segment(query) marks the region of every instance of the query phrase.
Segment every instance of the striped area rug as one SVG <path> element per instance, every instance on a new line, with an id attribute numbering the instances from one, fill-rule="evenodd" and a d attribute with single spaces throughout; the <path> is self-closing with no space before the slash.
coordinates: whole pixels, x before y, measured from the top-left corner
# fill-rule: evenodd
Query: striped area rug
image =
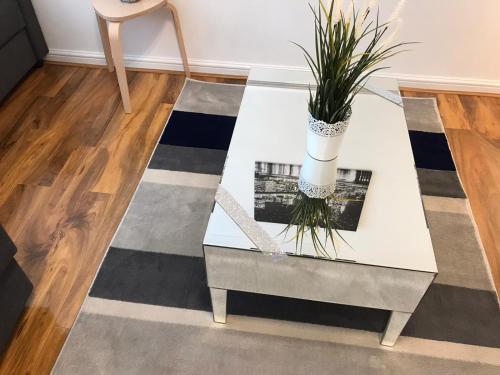
<path id="1" fill-rule="evenodd" d="M 360 374 L 498 374 L 500 370 L 500 320 L 498 303 L 471 216 L 448 146 L 435 101 L 431 99 L 405 99 L 404 103 L 423 199 L 440 273 L 393 349 L 378 345 L 378 336 L 387 322 L 389 312 L 383 311 L 230 291 L 228 298 L 228 323 L 224 325 L 213 323 L 201 244 L 243 93 L 244 86 L 215 84 L 188 80 L 181 94 L 153 156 L 55 367 L 54 374 Z"/>

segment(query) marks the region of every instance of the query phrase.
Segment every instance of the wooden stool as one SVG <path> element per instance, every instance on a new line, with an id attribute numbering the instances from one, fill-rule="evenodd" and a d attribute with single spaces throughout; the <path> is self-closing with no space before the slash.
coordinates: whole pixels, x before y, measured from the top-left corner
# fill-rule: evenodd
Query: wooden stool
<path id="1" fill-rule="evenodd" d="M 120 38 L 122 22 L 137 17 L 165 6 L 171 11 L 173 18 L 180 50 L 186 75 L 189 78 L 190 72 L 181 29 L 180 22 L 176 8 L 166 0 L 141 0 L 135 3 L 124 3 L 119 0 L 91 0 L 96 14 L 108 69 L 111 73 L 115 67 L 120 89 L 124 109 L 127 114 L 132 112 L 126 75 L 123 58 L 123 53 Z"/>

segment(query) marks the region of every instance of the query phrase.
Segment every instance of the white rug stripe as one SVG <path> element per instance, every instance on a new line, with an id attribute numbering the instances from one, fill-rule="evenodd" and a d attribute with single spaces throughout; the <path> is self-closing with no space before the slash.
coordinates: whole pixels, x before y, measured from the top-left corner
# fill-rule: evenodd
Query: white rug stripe
<path id="1" fill-rule="evenodd" d="M 214 323 L 210 312 L 127 302 L 88 297 L 87 298 L 81 311 L 85 313 L 156 322 L 220 329 L 225 329 L 243 332 L 262 334 L 348 345 L 353 347 L 358 346 L 393 352 L 402 353 L 468 362 L 477 362 L 494 365 L 500 365 L 500 349 L 491 348 L 407 337 L 401 336 L 394 348 L 380 346 L 378 333 L 337 327 L 324 326 L 293 322 L 240 316 L 228 315 L 227 325 Z"/>
<path id="2" fill-rule="evenodd" d="M 433 196 L 422 195 L 422 198 L 425 210 L 432 211 L 459 214 L 469 215 L 469 211 L 467 205 L 467 199 L 459 198 L 453 198 Z"/>
<path id="3" fill-rule="evenodd" d="M 220 180 L 220 176 L 216 175 L 203 174 L 186 172 L 175 171 L 154 169 L 147 169 L 144 174 L 142 181 L 151 183 L 171 185 L 182 186 L 186 186 L 200 188 L 215 189 L 218 187 Z"/>

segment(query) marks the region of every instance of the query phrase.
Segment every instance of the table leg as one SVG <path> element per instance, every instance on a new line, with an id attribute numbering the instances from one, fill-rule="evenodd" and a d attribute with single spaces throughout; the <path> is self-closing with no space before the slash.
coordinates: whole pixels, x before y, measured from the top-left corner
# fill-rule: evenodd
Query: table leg
<path id="1" fill-rule="evenodd" d="M 106 61 L 108 69 L 111 73 L 114 69 L 114 67 L 111 54 L 111 49 L 108 31 L 108 28 L 106 20 L 101 17 L 96 13 L 96 16 L 100 33 L 102 43 Z"/>
<path id="2" fill-rule="evenodd" d="M 404 312 L 392 311 L 388 322 L 384 332 L 381 339 L 381 345 L 388 346 L 394 346 L 394 345 L 411 316 L 413 314 Z"/>
<path id="3" fill-rule="evenodd" d="M 178 43 L 181 55 L 186 76 L 189 77 L 191 76 L 186 52 L 185 47 L 180 21 L 177 10 L 174 5 L 168 2 L 166 6 L 171 12 L 173 17 L 175 29 L 176 31 Z"/>
<path id="4" fill-rule="evenodd" d="M 111 49 L 113 59 L 116 70 L 116 74 L 118 79 L 124 109 L 127 114 L 132 112 L 125 68 L 123 58 L 123 52 L 121 44 L 120 36 L 121 32 L 121 22 L 108 22 L 108 30 Z"/>
<path id="5" fill-rule="evenodd" d="M 226 318 L 227 314 L 226 310 L 227 298 L 227 290 L 224 289 L 210 288 L 210 292 L 213 312 L 213 318 L 215 322 L 220 323 L 226 323 Z"/>

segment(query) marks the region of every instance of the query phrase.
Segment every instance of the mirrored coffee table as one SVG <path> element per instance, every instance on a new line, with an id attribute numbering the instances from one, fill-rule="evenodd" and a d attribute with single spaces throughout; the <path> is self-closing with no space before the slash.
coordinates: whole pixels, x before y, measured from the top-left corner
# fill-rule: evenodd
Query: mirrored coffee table
<path id="1" fill-rule="evenodd" d="M 394 344 L 436 275 L 437 268 L 429 231 L 426 222 L 404 112 L 399 102 L 397 81 L 372 78 L 366 87 L 373 91 L 363 90 L 355 99 L 350 127 L 345 137 L 338 163 L 339 168 L 373 171 L 357 230 L 340 232 L 347 243 L 339 241 L 335 252 L 331 245 L 326 247 L 330 258 L 317 256 L 310 238 L 305 238 L 301 254 L 296 254 L 295 244 L 281 234 L 286 225 L 274 223 L 257 223 L 273 239 L 286 255 L 273 257 L 260 250 L 218 203 L 214 205 L 204 239 L 204 254 L 215 322 L 226 323 L 227 290 L 234 290 L 387 310 L 392 311 L 387 326 L 381 337 L 381 344 L 390 346 Z M 254 168 L 257 161 L 300 165 L 305 154 L 308 87 L 312 77 L 306 72 L 287 70 L 258 69 L 251 71 L 238 116 L 221 181 L 221 185 L 247 215 L 253 218 L 254 206 Z"/>

